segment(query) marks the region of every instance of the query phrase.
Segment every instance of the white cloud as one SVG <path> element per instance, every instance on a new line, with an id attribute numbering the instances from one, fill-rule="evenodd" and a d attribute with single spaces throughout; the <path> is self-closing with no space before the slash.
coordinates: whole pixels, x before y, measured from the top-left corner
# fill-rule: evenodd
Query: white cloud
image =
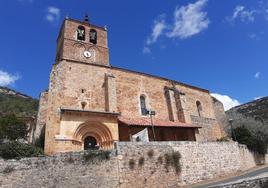
<path id="1" fill-rule="evenodd" d="M 150 48 L 145 46 L 143 49 L 143 54 L 150 54 L 151 52 Z"/>
<path id="2" fill-rule="evenodd" d="M 260 78 L 260 74 L 262 73 L 258 72 L 257 73 L 256 72 L 254 76 L 257 80 L 258 79 Z"/>
<path id="3" fill-rule="evenodd" d="M 258 96 L 260 97 L 255 97 L 254 100 L 257 100 L 263 98 L 265 96 Z"/>
<path id="4" fill-rule="evenodd" d="M 14 82 L 20 78 L 18 75 L 13 75 L 7 72 L 0 70 L 0 86 L 6 86 L 16 83 Z"/>
<path id="5" fill-rule="evenodd" d="M 234 99 L 233 99 L 230 97 L 226 95 L 222 95 L 217 93 L 212 93 L 211 95 L 223 103 L 223 104 L 225 111 L 230 109 L 231 108 L 235 106 L 240 105 L 240 102 L 238 100 Z"/>
<path id="6" fill-rule="evenodd" d="M 197 34 L 208 28 L 210 21 L 207 16 L 207 12 L 203 11 L 204 8 L 208 1 L 209 0 L 199 0 L 196 2 L 191 4 L 191 3 L 185 6 L 177 7 L 174 12 L 174 23 L 170 24 L 168 24 L 165 20 L 165 15 L 163 14 L 159 16 L 158 17 L 154 22 L 152 30 L 152 32 L 146 41 L 145 47 L 143 49 L 143 53 L 147 55 L 150 49 L 147 47 L 152 44 L 157 42 L 158 38 L 162 35 L 163 35 L 169 38 L 176 38 L 185 39 Z"/>
<path id="7" fill-rule="evenodd" d="M 174 24 L 172 27 L 172 31 L 168 33 L 167 32 L 167 36 L 171 38 L 176 37 L 180 37 L 178 38 L 183 39 L 188 38 L 199 33 L 208 28 L 210 21 L 207 16 L 207 12 L 203 11 L 204 8 L 207 2 L 207 0 L 198 0 L 196 3 L 190 4 L 181 7 L 176 9 L 174 13 Z"/>
<path id="8" fill-rule="evenodd" d="M 237 6 L 236 6 L 231 17 L 227 17 L 226 19 L 231 23 L 233 23 L 236 19 L 240 19 L 243 22 L 254 22 L 255 20 L 255 16 L 254 14 L 258 12 L 255 10 L 246 10 L 244 6 L 240 5 L 239 5 Z"/>
<path id="9" fill-rule="evenodd" d="M 250 39 L 255 40 L 259 40 L 259 36 L 255 33 L 252 33 L 248 35 Z"/>
<path id="10" fill-rule="evenodd" d="M 154 23 L 153 27 L 152 32 L 149 38 L 147 39 L 146 44 L 149 45 L 156 42 L 158 38 L 162 35 L 167 26 L 166 25 L 164 17 L 164 15 L 160 15 L 154 22 Z"/>
<path id="11" fill-rule="evenodd" d="M 56 7 L 51 6 L 50 5 L 47 9 L 45 17 L 46 20 L 52 23 L 54 23 L 58 21 L 60 17 L 60 9 Z"/>

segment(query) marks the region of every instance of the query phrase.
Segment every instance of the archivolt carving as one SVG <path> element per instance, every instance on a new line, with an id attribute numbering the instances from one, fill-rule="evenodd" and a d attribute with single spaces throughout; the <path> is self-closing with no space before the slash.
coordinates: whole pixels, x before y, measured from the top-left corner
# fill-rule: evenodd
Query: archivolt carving
<path id="1" fill-rule="evenodd" d="M 106 147 L 110 147 L 107 145 L 111 145 L 113 141 L 113 138 L 111 133 L 107 126 L 99 122 L 89 121 L 79 125 L 74 134 L 74 138 L 75 140 L 83 142 L 86 137 L 88 136 L 92 136 L 96 139 L 98 144 L 102 147 L 104 144 Z"/>

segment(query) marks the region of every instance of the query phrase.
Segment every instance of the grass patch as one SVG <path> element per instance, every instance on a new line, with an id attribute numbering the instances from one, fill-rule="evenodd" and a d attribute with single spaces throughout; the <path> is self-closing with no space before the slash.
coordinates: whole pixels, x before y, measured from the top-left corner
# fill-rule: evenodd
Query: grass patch
<path id="1" fill-rule="evenodd" d="M 220 142 L 229 142 L 230 140 L 231 139 L 227 137 L 227 136 L 219 138 L 215 141 Z"/>
<path id="2" fill-rule="evenodd" d="M 70 164 L 74 163 L 74 159 L 70 156 L 66 159 L 66 162 Z"/>
<path id="3" fill-rule="evenodd" d="M 4 174 L 6 174 L 10 173 L 14 171 L 14 167 L 12 166 L 7 166 L 3 171 Z"/>

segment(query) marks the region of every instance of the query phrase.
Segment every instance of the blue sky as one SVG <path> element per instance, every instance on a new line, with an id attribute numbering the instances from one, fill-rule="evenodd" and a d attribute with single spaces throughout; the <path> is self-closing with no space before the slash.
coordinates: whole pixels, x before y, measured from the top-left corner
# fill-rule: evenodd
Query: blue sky
<path id="1" fill-rule="evenodd" d="M 100 0 L 96 1 L 84 0 L 2 0 L 0 4 L 0 85 L 12 88 L 37 98 L 40 92 L 48 87 L 49 75 L 55 56 L 56 40 L 61 23 L 66 15 L 75 19 L 82 19 L 85 13 L 89 13 L 91 23 L 102 26 L 107 25 L 110 54 L 110 62 L 113 66 L 120 67 L 161 76 L 176 80 L 207 89 L 224 102 L 227 107 L 252 100 L 257 97 L 267 96 L 268 90 L 268 0 L 237 0 L 233 1 L 215 0 L 171 0 L 167 1 L 161 0 L 125 0 L 109 1 Z"/>

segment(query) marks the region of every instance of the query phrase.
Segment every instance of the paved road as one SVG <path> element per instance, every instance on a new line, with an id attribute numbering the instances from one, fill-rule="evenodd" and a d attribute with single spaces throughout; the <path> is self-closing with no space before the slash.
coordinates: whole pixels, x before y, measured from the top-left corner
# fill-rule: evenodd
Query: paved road
<path id="1" fill-rule="evenodd" d="M 250 178 L 261 175 L 266 174 L 267 174 L 267 178 L 268 176 L 268 166 L 267 166 L 264 168 L 258 169 L 254 171 L 249 172 L 245 174 L 237 176 L 223 180 L 216 182 L 200 185 L 196 185 L 191 187 L 194 188 L 206 188 L 211 186 L 215 186 L 221 184 L 227 184 L 232 182 L 241 180 L 246 178 Z"/>

